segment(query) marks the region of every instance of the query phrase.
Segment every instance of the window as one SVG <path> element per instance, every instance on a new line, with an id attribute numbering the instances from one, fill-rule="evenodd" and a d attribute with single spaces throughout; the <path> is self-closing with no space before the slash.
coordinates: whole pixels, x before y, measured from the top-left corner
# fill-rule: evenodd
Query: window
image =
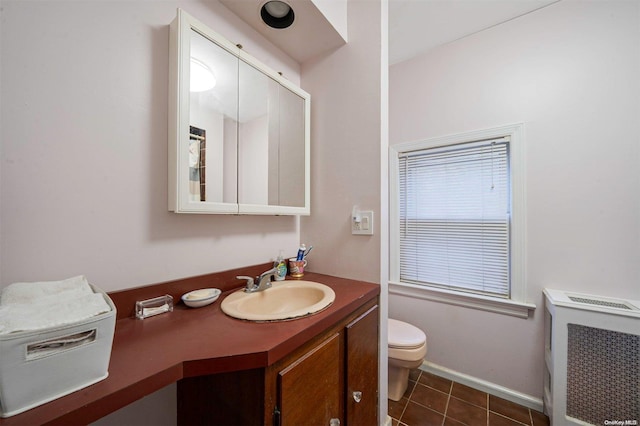
<path id="1" fill-rule="evenodd" d="M 522 124 L 392 146 L 390 158 L 391 182 L 391 291 L 411 295 L 520 316 L 528 316 L 528 310 L 535 307 L 524 302 L 524 261 L 523 244 L 524 226 L 522 202 L 524 195 L 522 151 Z"/>
<path id="2" fill-rule="evenodd" d="M 510 294 L 509 277 L 509 261 L 510 189 L 508 173 L 508 138 L 497 139 L 458 144 L 399 154 L 400 210 L 399 236 L 400 244 L 400 280 L 468 292 L 508 298 Z"/>

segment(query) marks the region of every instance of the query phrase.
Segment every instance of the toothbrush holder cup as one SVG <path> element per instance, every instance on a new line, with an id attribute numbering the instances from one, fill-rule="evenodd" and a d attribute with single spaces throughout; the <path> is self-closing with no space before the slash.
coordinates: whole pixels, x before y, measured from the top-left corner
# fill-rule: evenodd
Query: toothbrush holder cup
<path id="1" fill-rule="evenodd" d="M 289 261 L 289 272 L 292 278 L 300 278 L 304 276 L 304 269 L 307 265 L 307 261 L 305 260 L 296 260 L 296 258 L 290 258 Z"/>

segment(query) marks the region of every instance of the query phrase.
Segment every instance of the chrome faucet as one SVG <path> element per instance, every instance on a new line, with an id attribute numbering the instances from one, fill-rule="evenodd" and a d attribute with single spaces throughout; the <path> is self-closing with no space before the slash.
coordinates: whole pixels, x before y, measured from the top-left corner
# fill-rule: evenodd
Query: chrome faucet
<path id="1" fill-rule="evenodd" d="M 246 286 L 244 291 L 248 293 L 263 291 L 271 287 L 271 283 L 272 279 L 277 273 L 277 268 L 273 268 L 269 270 L 264 272 L 255 278 L 255 282 L 253 277 L 245 276 L 236 276 L 237 279 L 242 279 L 246 280 Z M 255 283 L 257 280 L 257 284 Z"/>

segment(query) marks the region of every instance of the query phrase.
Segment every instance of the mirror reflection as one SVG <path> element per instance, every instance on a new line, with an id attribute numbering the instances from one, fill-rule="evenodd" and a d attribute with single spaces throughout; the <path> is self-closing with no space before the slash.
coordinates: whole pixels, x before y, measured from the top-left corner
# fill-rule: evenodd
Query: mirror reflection
<path id="1" fill-rule="evenodd" d="M 303 142 L 305 135 L 304 99 L 247 63 L 241 61 L 239 68 L 240 83 L 239 92 L 239 145 L 238 198 L 240 203 L 278 206 L 304 206 L 305 177 L 305 146 Z"/>
<path id="2" fill-rule="evenodd" d="M 269 172 L 269 107 L 278 99 L 270 97 L 278 84 L 267 76 L 243 61 L 239 62 L 239 78 L 242 83 L 239 89 L 239 159 L 238 182 L 238 197 L 240 203 L 257 204 L 268 204 Z"/>
<path id="3" fill-rule="evenodd" d="M 189 200 L 193 202 L 202 201 L 232 203 L 237 203 L 237 167 L 238 61 L 236 57 L 195 31 L 191 29 L 190 93 L 189 140 Z"/>
<path id="4" fill-rule="evenodd" d="M 190 81 L 189 189 L 189 198 L 191 202 L 206 201 L 263 205 L 304 206 L 305 201 L 304 192 L 305 155 L 304 136 L 304 99 L 281 85 L 276 81 L 253 66 L 237 58 L 192 29 Z"/>

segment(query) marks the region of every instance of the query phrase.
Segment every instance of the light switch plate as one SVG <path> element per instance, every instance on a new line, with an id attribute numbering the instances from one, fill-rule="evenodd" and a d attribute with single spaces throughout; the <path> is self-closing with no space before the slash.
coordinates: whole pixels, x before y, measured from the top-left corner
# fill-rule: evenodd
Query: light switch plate
<path id="1" fill-rule="evenodd" d="M 356 222 L 355 220 L 352 220 L 352 235 L 373 235 L 374 223 L 373 211 L 359 211 L 360 217 L 360 222 Z"/>

